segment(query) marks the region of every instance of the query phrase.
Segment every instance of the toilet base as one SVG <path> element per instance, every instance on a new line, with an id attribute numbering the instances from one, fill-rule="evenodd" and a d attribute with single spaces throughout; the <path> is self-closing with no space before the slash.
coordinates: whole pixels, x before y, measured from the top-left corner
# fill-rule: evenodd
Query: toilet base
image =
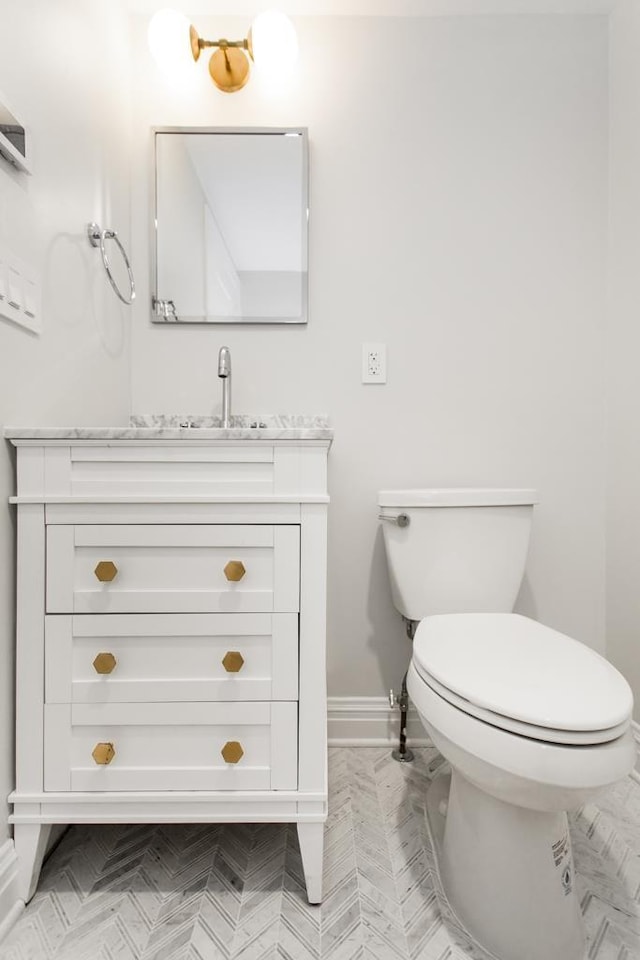
<path id="1" fill-rule="evenodd" d="M 443 891 L 453 913 L 474 940 L 498 960 L 584 960 L 586 950 L 581 916 L 575 888 L 575 875 L 566 813 L 539 812 L 505 803 L 480 790 L 455 770 L 450 774 L 440 773 L 428 787 L 426 802 L 427 819 Z"/>

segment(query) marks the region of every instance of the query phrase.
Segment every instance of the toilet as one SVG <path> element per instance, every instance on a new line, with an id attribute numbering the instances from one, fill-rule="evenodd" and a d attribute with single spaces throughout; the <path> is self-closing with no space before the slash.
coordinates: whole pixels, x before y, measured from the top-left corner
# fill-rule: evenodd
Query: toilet
<path id="1" fill-rule="evenodd" d="M 524 573 L 536 491 L 516 489 L 423 489 L 380 492 L 378 497 L 393 601 L 401 616 L 415 627 L 413 654 L 407 678 L 408 691 L 428 734 L 451 768 L 438 774 L 427 789 L 426 815 L 438 868 L 440 891 L 461 925 L 495 960 L 585 960 L 585 945 L 566 813 L 596 796 L 599 791 L 627 775 L 635 764 L 635 747 L 631 731 L 632 693 L 625 679 L 608 661 L 577 640 L 512 611 Z"/>

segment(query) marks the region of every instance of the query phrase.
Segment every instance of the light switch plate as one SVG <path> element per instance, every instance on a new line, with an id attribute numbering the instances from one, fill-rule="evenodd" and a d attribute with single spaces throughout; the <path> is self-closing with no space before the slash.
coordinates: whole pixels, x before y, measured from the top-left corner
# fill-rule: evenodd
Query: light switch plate
<path id="1" fill-rule="evenodd" d="M 9 306 L 19 311 L 23 308 L 22 277 L 17 265 L 16 261 L 9 261 L 8 266 L 8 283 L 7 298 Z"/>
<path id="2" fill-rule="evenodd" d="M 41 329 L 40 315 L 41 309 L 40 304 L 41 298 L 40 281 L 35 268 L 12 254 L 5 248 L 0 248 L 0 318 L 6 319 L 35 333 L 39 333 Z"/>

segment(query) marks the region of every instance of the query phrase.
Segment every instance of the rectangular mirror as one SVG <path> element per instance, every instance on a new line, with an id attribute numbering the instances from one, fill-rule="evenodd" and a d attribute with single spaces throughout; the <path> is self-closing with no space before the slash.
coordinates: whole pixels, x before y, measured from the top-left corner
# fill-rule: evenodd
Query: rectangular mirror
<path id="1" fill-rule="evenodd" d="M 307 323 L 308 150 L 306 129 L 163 128 L 155 131 L 155 252 L 152 315 L 154 323 Z"/>

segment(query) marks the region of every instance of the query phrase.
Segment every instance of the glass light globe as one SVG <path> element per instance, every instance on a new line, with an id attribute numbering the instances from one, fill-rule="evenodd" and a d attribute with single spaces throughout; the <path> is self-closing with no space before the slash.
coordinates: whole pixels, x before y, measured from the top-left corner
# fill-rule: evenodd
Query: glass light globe
<path id="1" fill-rule="evenodd" d="M 157 12 L 152 18 L 148 27 L 148 43 L 152 56 L 163 73 L 178 78 L 193 70 L 194 63 L 191 51 L 189 34 L 190 22 L 181 12 L 166 8 Z"/>
<path id="2" fill-rule="evenodd" d="M 251 41 L 254 60 L 257 68 L 266 74 L 275 75 L 283 75 L 290 71 L 298 59 L 298 44 L 296 32 L 292 23 L 286 15 L 276 10 L 268 10 L 258 15 L 251 25 Z"/>

